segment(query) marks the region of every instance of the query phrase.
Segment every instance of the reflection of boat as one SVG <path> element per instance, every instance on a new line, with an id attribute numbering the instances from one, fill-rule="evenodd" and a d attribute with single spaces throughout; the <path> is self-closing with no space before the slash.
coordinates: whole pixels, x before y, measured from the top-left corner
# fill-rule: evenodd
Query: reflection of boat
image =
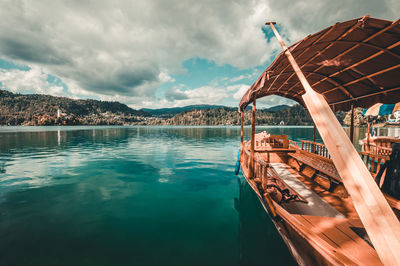
<path id="1" fill-rule="evenodd" d="M 375 264 L 400 265 L 400 222 L 400 201 L 382 193 L 373 179 L 388 156 L 357 152 L 352 144 L 354 108 L 358 106 L 367 107 L 377 102 L 390 103 L 400 102 L 400 83 L 396 77 L 400 74 L 400 56 L 392 50 L 400 45 L 400 20 L 393 22 L 366 17 L 337 24 L 306 38 L 287 48 L 272 23 L 268 23 L 280 42 L 284 50 L 244 95 L 239 106 L 241 117 L 241 165 L 244 176 L 257 195 L 297 262 L 304 265 L 319 264 Z M 297 101 L 307 108 L 325 144 L 304 141 L 300 147 L 283 135 L 270 135 L 265 132 L 255 134 L 256 99 L 269 95 L 280 95 Z M 338 122 L 331 108 L 337 110 L 352 109 L 352 123 L 349 139 Z M 251 142 L 243 141 L 243 110 L 253 102 Z"/>
<path id="2" fill-rule="evenodd" d="M 295 264 L 294 260 L 290 257 L 290 253 L 286 250 L 285 245 L 279 234 L 275 229 L 274 225 L 262 207 L 258 204 L 258 199 L 249 185 L 243 178 L 238 178 L 239 188 L 239 198 L 235 198 L 235 207 L 238 212 L 239 218 L 239 233 L 238 237 L 239 247 L 239 265 L 265 265 L 267 260 L 270 265 L 293 265 Z"/>

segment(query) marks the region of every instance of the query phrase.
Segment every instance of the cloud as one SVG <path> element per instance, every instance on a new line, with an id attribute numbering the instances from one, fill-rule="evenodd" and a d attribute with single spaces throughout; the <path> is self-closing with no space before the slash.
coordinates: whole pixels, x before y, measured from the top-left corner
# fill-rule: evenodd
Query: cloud
<path id="1" fill-rule="evenodd" d="M 333 1 L 327 0 L 318 0 L 296 1 L 286 0 L 276 1 L 268 0 L 268 9 L 267 16 L 268 20 L 277 22 L 282 27 L 281 31 L 290 42 L 295 42 L 307 36 L 339 22 L 344 21 L 363 16 L 368 14 L 374 17 L 391 20 L 398 20 L 398 10 L 400 10 L 400 2 L 393 0 L 384 0 L 380 1 L 368 0 L 354 0 L 350 1 L 342 0 Z"/>
<path id="2" fill-rule="evenodd" d="M 274 20 L 280 25 L 279 30 L 289 44 L 335 23 L 369 14 L 373 16 L 391 20 L 397 19 L 400 8 L 400 1 L 392 0 L 377 1 L 369 0 L 338 1 L 322 0 L 294 1 L 288 0 L 274 1 L 270 0 L 202 1 L 188 0 L 108 1 L 104 0 L 72 1 L 50 0 L 35 1 L 15 0 L 2 0 L 0 4 L 0 15 L 4 23 L 0 23 L 0 57 L 18 64 L 27 65 L 33 70 L 59 77 L 68 86 L 68 94 L 77 97 L 95 97 L 105 99 L 120 99 L 125 103 L 137 106 L 153 103 L 176 104 L 206 100 L 221 98 L 222 90 L 213 91 L 209 88 L 221 88 L 219 84 L 198 84 L 198 88 L 187 93 L 183 88 L 172 90 L 165 95 L 170 99 L 155 99 L 156 90 L 163 84 L 175 81 L 173 76 L 184 73 L 182 62 L 191 58 L 204 58 L 222 66 L 227 64 L 242 69 L 247 69 L 262 65 L 267 66 L 271 57 L 281 50 L 276 40 L 267 38 L 261 28 L 266 20 Z M 16 86 L 16 76 L 27 77 L 27 73 L 17 72 L 2 72 L 3 86 Z M 58 93 L 58 86 L 46 85 L 39 72 L 35 72 L 36 82 L 42 81 L 40 87 L 47 93 Z M 231 79 L 230 83 L 243 82 L 257 77 L 260 73 L 254 76 L 244 75 Z M 38 92 L 38 83 L 30 85 L 21 81 L 21 87 Z M 200 97 L 199 95 L 208 93 L 219 97 Z M 234 94 L 235 100 L 240 95 Z"/>
<path id="3" fill-rule="evenodd" d="M 179 89 L 175 87 L 174 87 L 170 89 L 169 89 L 166 94 L 166 99 L 170 101 L 180 100 L 184 100 L 188 99 L 188 95 Z"/>
<path id="4" fill-rule="evenodd" d="M 233 96 L 234 99 L 239 100 L 243 97 L 244 93 L 248 90 L 250 86 L 248 85 L 240 84 L 242 85 L 239 85 L 235 87 L 237 91 L 236 92 Z"/>
<path id="5" fill-rule="evenodd" d="M 17 0 L 5 1 L 0 2 L 0 14 L 3 20 L 8 22 L 0 24 L 0 54 L 6 59 L 32 66 L 43 66 L 44 72 L 60 77 L 70 87 L 78 87 L 81 94 L 94 93 L 111 96 L 116 94 L 128 96 L 153 95 L 158 86 L 173 79 L 166 80 L 171 74 L 182 73 L 182 62 L 193 57 L 207 58 L 219 64 L 229 64 L 243 68 L 263 63 L 260 54 L 265 54 L 267 50 L 263 35 L 259 28 L 263 21 L 262 11 L 264 7 L 256 1 L 239 0 L 234 3 L 225 3 L 217 1 L 208 1 L 204 2 L 171 0 L 167 2 L 162 0 L 138 1 L 60 1 L 46 0 L 34 3 L 30 1 Z M 247 49 L 251 44 L 252 50 Z"/>
<path id="6" fill-rule="evenodd" d="M 169 103 L 169 105 L 174 107 L 179 106 L 191 105 L 200 104 L 216 104 L 229 96 L 226 89 L 227 88 L 219 87 L 204 86 L 199 88 L 183 90 L 183 88 L 179 87 L 175 87 L 170 89 L 166 94 L 166 99 Z"/>
<path id="7" fill-rule="evenodd" d="M 272 107 L 278 105 L 293 105 L 298 103 L 294 101 L 286 98 L 275 95 L 269 95 L 271 96 L 264 97 L 257 100 L 257 107 L 261 107 L 262 108 L 266 107 L 267 108 Z"/>
<path id="8" fill-rule="evenodd" d="M 48 75 L 42 72 L 40 68 L 35 67 L 27 71 L 15 69 L 9 70 L 0 69 L 0 76 L 1 88 L 6 88 L 14 92 L 34 92 L 44 94 L 62 95 L 64 94 L 62 86 L 53 85 L 48 82 Z"/>

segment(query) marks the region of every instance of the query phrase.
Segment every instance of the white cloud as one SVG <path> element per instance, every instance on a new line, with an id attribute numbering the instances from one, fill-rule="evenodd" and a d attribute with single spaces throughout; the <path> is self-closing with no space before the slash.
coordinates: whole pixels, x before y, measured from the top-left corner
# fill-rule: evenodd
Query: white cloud
<path id="1" fill-rule="evenodd" d="M 204 86 L 190 90 L 183 90 L 180 88 L 173 88 L 167 92 L 167 96 L 166 98 L 170 103 L 173 107 L 180 106 L 200 104 L 216 104 L 229 96 L 225 88 L 219 87 Z"/>
<path id="2" fill-rule="evenodd" d="M 298 1 L 284 0 L 276 1 L 268 0 L 268 11 L 265 17 L 271 21 L 276 21 L 282 27 L 281 32 L 291 43 L 299 40 L 307 36 L 339 22 L 344 21 L 363 16 L 368 14 L 374 17 L 391 20 L 398 19 L 398 12 L 400 9 L 400 1 L 392 0 L 384 0 L 380 1 L 368 0 L 354 0 L 350 1 L 342 0 L 333 1 L 327 0 L 308 0 Z"/>
<path id="3" fill-rule="evenodd" d="M 45 0 L 37 2 L 18 0 L 5 0 L 0 2 L 0 14 L 5 23 L 0 24 L 0 54 L 3 58 L 31 66 L 42 66 L 45 72 L 61 78 L 67 85 L 72 93 L 77 92 L 81 95 L 93 93 L 111 96 L 117 94 L 128 96 L 153 95 L 160 84 L 173 81 L 169 73 L 182 73 L 182 62 L 193 57 L 206 58 L 220 64 L 229 64 L 240 67 L 248 67 L 257 65 L 265 61 L 261 55 L 267 53 L 266 44 L 260 28 L 262 24 L 265 5 L 255 1 L 240 0 L 233 3 L 216 1 L 165 1 L 161 0 L 139 1 L 63 1 Z"/>
<path id="4" fill-rule="evenodd" d="M 0 5 L 0 15 L 5 23 L 0 23 L 0 57 L 32 68 L 30 72 L 37 79 L 29 85 L 24 78 L 30 74 L 16 71 L 2 72 L 3 85 L 15 90 L 19 86 L 36 92 L 58 94 L 62 88 L 47 84 L 41 75 L 51 74 L 60 78 L 68 87 L 68 93 L 78 97 L 97 97 L 103 99 L 119 99 L 123 102 L 137 107 L 149 104 L 171 104 L 167 99 L 155 99 L 155 92 L 160 85 L 169 82 L 174 82 L 173 76 L 179 73 L 184 73 L 182 62 L 191 58 L 205 58 L 215 62 L 219 65 L 229 64 L 240 68 L 248 68 L 266 64 L 270 57 L 281 50 L 277 41 L 273 37 L 269 42 L 265 40 L 261 27 L 266 20 L 275 20 L 280 26 L 280 31 L 289 44 L 335 23 L 369 14 L 373 16 L 391 20 L 397 19 L 400 8 L 400 1 L 392 0 L 377 1 L 369 0 L 338 1 L 324 0 L 293 1 L 289 0 L 274 1 L 270 0 L 203 1 L 187 0 L 108 1 L 104 0 L 78 1 L 45 0 L 39 1 L 17 0 L 1 0 Z M 220 84 L 204 84 L 197 89 L 184 93 L 189 99 L 176 100 L 173 104 L 204 101 L 221 98 L 222 91 L 214 91 Z M 231 83 L 258 77 L 259 73 L 254 76 L 241 76 L 231 79 Z M 216 97 L 200 97 L 201 94 L 211 94 Z M 32 73 L 38 69 L 44 73 Z M 236 100 L 239 94 L 233 94 Z"/>
<path id="5" fill-rule="evenodd" d="M 244 93 L 249 89 L 250 85 L 246 85 L 242 84 L 240 85 L 236 88 L 237 90 L 236 92 L 233 96 L 234 99 L 239 100 L 243 97 Z"/>
<path id="6" fill-rule="evenodd" d="M 48 75 L 42 72 L 41 68 L 35 67 L 27 71 L 19 70 L 15 69 L 9 70 L 0 69 L 0 80 L 2 88 L 6 88 L 14 92 L 34 92 L 42 94 L 63 95 L 63 87 L 50 84 L 47 79 L 48 79 Z"/>

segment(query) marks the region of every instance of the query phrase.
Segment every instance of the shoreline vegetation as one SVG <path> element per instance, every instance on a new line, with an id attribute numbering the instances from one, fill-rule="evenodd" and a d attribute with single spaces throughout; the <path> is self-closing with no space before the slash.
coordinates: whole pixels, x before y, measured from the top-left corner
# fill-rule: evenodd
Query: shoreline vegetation
<path id="1" fill-rule="evenodd" d="M 237 108 L 214 105 L 196 105 L 172 108 L 134 110 L 123 103 L 93 100 L 77 100 L 64 97 L 36 94 L 17 94 L 4 90 L 0 90 L 0 125 L 8 125 L 12 126 L 21 125 L 29 126 L 64 125 L 209 125 L 213 126 L 228 125 L 240 125 L 240 118 Z M 266 109 L 257 109 L 257 125 L 312 125 L 312 119 L 305 109 L 297 104 L 292 106 L 282 105 Z M 344 125 L 350 124 L 350 114 L 345 112 L 337 112 L 336 115 L 339 121 Z M 355 126 L 363 126 L 367 123 L 362 116 L 362 108 L 356 109 Z M 244 125 L 251 125 L 251 111 L 249 107 L 244 114 Z"/>

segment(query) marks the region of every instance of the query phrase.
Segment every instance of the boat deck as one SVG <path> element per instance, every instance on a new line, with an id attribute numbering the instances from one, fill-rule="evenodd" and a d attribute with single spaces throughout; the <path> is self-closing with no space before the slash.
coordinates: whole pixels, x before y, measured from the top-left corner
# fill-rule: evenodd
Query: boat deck
<path id="1" fill-rule="evenodd" d="M 316 177 L 316 170 L 306 165 L 301 167 L 290 153 L 294 152 L 289 149 L 277 149 L 273 152 L 265 151 L 269 148 L 261 147 L 255 148 L 255 169 L 254 178 L 248 178 L 250 174 L 246 156 L 241 157 L 242 170 L 246 178 L 259 197 L 267 211 L 270 207 L 265 197 L 266 191 L 263 182 L 263 178 L 266 173 L 279 177 L 289 189 L 294 191 L 301 197 L 303 201 L 273 202 L 279 216 L 287 223 L 286 228 L 291 228 L 286 231 L 287 237 L 286 241 L 300 241 L 306 235 L 308 239 L 307 243 L 312 245 L 299 252 L 312 252 L 306 249 L 321 249 L 328 254 L 336 254 L 332 257 L 341 258 L 341 262 L 346 261 L 350 264 L 367 264 L 382 265 L 380 260 L 368 237 L 350 198 L 343 186 L 339 184 L 335 189 L 329 191 L 329 183 L 326 179 L 327 184 Z M 249 146 L 244 145 L 245 149 L 242 154 L 250 154 Z M 308 257 L 303 253 L 300 257 Z M 295 237 L 297 234 L 303 237 Z"/>

